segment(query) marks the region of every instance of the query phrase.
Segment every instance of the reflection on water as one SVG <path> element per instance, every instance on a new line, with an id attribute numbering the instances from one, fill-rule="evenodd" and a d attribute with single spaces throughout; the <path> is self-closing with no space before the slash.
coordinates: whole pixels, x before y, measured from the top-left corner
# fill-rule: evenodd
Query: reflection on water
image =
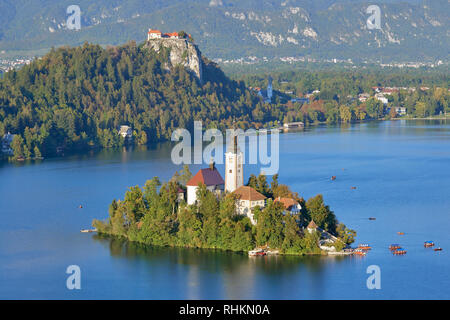
<path id="1" fill-rule="evenodd" d="M 249 275 L 256 273 L 261 273 L 269 275 L 293 272 L 297 272 L 299 267 L 303 267 L 310 271 L 319 275 L 324 266 L 323 260 L 333 259 L 335 261 L 343 261 L 342 257 L 299 256 L 280 256 L 276 255 L 261 257 L 249 257 L 246 253 L 209 249 L 161 247 L 150 246 L 133 242 L 129 242 L 123 239 L 100 235 L 94 235 L 92 238 L 99 242 L 104 246 L 109 248 L 111 256 L 120 258 L 131 259 L 140 259 L 152 263 L 159 261 L 192 266 L 199 266 L 204 270 L 211 272 L 218 272 Z"/>
<path id="2" fill-rule="evenodd" d="M 256 298 L 261 296 L 259 289 L 275 283 L 285 287 L 290 285 L 290 279 L 294 277 L 301 280 L 297 289 L 301 290 L 303 285 L 309 288 L 308 281 L 313 281 L 313 289 L 319 293 L 322 287 L 326 285 L 324 270 L 330 263 L 335 264 L 345 261 L 345 257 L 295 256 L 278 256 L 250 257 L 245 254 L 219 250 L 182 248 L 155 247 L 127 241 L 123 239 L 100 235 L 92 235 L 93 239 L 109 250 L 111 257 L 128 260 L 139 265 L 139 270 L 145 270 L 140 275 L 141 281 L 151 281 L 151 277 L 155 276 L 154 271 L 156 265 L 163 266 L 172 272 L 170 281 L 184 282 L 178 285 L 184 287 L 188 299 L 201 299 L 206 297 L 201 292 L 203 288 L 213 284 L 207 274 L 212 275 L 222 288 L 223 296 L 218 297 L 232 299 L 241 299 Z M 183 277 L 177 276 L 177 272 L 173 271 L 180 267 L 187 268 Z M 158 275 L 163 278 L 168 277 L 165 272 Z M 279 295 L 271 298 L 283 298 Z M 264 282 L 263 287 L 260 282 Z"/>

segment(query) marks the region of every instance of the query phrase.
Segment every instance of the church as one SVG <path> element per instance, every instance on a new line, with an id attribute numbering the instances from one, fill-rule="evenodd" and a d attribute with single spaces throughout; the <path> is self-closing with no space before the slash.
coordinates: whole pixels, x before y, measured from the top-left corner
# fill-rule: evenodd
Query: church
<path id="1" fill-rule="evenodd" d="M 253 224 L 257 224 L 253 217 L 253 207 L 257 206 L 264 207 L 266 197 L 253 188 L 244 185 L 243 154 L 239 148 L 237 136 L 235 136 L 231 145 L 225 154 L 225 182 L 213 163 L 207 168 L 199 170 L 187 183 L 187 204 L 191 205 L 196 203 L 197 199 L 196 193 L 199 183 L 203 183 L 209 191 L 213 192 L 218 198 L 223 192 L 235 193 L 238 198 L 236 205 L 236 213 L 248 216 Z"/>

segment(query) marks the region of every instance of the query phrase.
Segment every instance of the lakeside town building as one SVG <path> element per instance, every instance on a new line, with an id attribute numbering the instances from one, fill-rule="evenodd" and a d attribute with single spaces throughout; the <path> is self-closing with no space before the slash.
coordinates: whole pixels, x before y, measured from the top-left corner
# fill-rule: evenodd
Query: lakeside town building
<path id="1" fill-rule="evenodd" d="M 120 135 L 124 138 L 127 139 L 131 139 L 132 137 L 132 128 L 126 125 L 121 125 L 121 126 L 118 133 Z"/>
<path id="2" fill-rule="evenodd" d="M 402 107 L 398 106 L 393 108 L 395 109 L 395 110 L 397 114 L 403 116 L 401 115 L 406 115 L 407 111 L 406 107 Z"/>
<path id="3" fill-rule="evenodd" d="M 12 142 L 15 135 L 9 132 L 2 137 L 1 149 L 2 153 L 9 155 L 13 155 L 13 151 L 11 147 Z"/>
<path id="4" fill-rule="evenodd" d="M 384 96 L 385 95 L 381 93 L 377 93 L 376 95 L 375 93 L 375 98 L 380 101 L 385 105 L 389 104 L 388 103 L 388 99 Z"/>
<path id="5" fill-rule="evenodd" d="M 285 123 L 284 122 L 283 127 L 285 130 L 294 129 L 300 129 L 304 128 L 304 123 L 302 122 L 288 122 L 290 123 Z"/>

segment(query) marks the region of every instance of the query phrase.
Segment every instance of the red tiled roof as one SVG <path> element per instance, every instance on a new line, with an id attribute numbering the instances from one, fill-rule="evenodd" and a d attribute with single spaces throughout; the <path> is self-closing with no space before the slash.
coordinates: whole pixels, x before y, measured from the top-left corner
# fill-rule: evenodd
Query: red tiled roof
<path id="1" fill-rule="evenodd" d="M 158 30 L 154 30 L 150 29 L 148 32 L 148 34 L 162 34 L 162 32 Z"/>
<path id="2" fill-rule="evenodd" d="M 279 197 L 275 199 L 274 202 L 281 202 L 285 208 L 285 209 L 289 210 L 294 206 L 298 205 L 298 202 L 296 200 L 289 198 L 281 198 Z"/>
<path id="3" fill-rule="evenodd" d="M 174 36 L 178 36 L 178 32 L 173 32 L 171 33 L 166 33 L 165 35 L 170 37 Z"/>
<path id="4" fill-rule="evenodd" d="M 307 228 L 310 229 L 317 229 L 318 227 L 312 219 L 311 222 L 308 224 Z"/>
<path id="5" fill-rule="evenodd" d="M 221 185 L 224 184 L 224 181 L 216 168 L 212 169 L 210 168 L 206 168 L 198 171 L 198 173 L 188 181 L 186 185 L 189 186 L 198 186 L 199 183 L 203 183 L 207 186 L 217 185 Z"/>
<path id="6" fill-rule="evenodd" d="M 247 186 L 242 186 L 237 189 L 234 192 L 238 197 L 240 200 L 244 200 L 257 201 L 266 199 L 266 197 L 251 187 Z"/>

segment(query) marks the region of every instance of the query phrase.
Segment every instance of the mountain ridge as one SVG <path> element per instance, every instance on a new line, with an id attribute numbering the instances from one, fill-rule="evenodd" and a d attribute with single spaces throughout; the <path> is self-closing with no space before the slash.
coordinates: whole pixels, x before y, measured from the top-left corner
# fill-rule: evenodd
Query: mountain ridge
<path id="1" fill-rule="evenodd" d="M 86 0 L 80 0 L 82 29 L 78 31 L 65 29 L 66 9 L 70 1 L 63 0 L 50 7 L 45 0 L 39 1 L 40 6 L 30 7 L 27 1 L 20 0 L 16 1 L 7 0 L 2 4 L 5 21 L 0 24 L 0 50 L 24 52 L 66 44 L 78 45 L 86 41 L 115 45 L 134 39 L 139 42 L 145 39 L 147 29 L 151 27 L 166 30 L 185 30 L 192 34 L 202 51 L 212 59 L 235 59 L 252 56 L 273 58 L 287 56 L 309 56 L 319 58 L 335 58 L 361 60 L 401 61 L 410 60 L 448 60 L 449 44 L 449 1 L 443 0 L 401 1 L 378 1 L 381 12 L 381 30 L 367 30 L 366 21 L 369 16 L 365 11 L 371 3 L 364 1 L 303 0 L 274 1 L 196 0 L 164 2 L 159 0 L 147 1 L 140 0 L 126 1 L 97 1 L 94 5 Z"/>

